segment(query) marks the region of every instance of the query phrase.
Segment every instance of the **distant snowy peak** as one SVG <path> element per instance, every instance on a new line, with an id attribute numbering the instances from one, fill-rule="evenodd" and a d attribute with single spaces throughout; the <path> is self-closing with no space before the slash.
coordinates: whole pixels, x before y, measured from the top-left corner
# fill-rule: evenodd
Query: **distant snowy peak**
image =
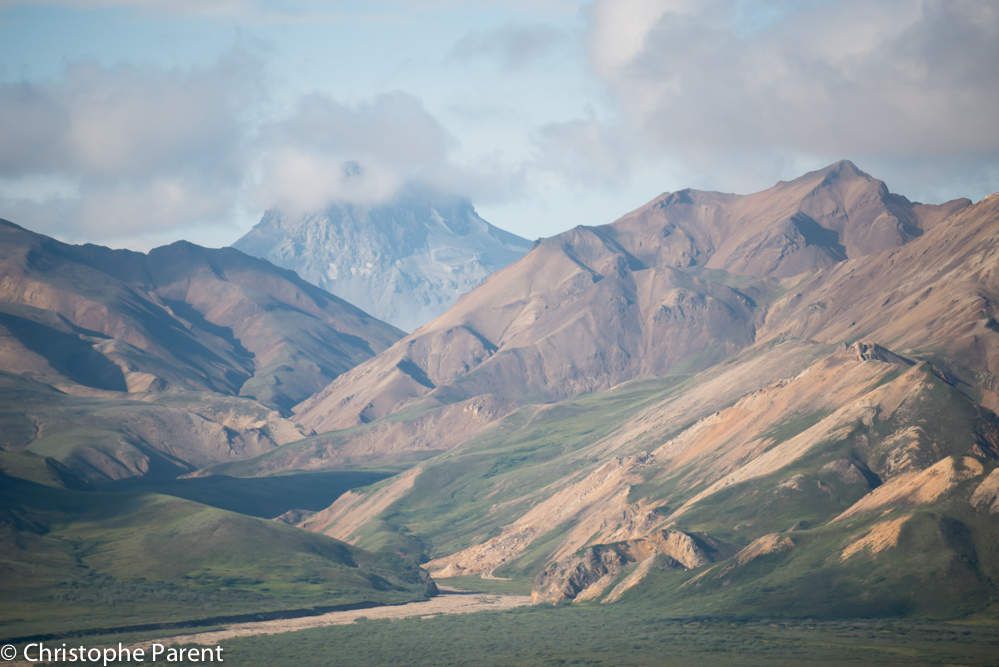
<path id="1" fill-rule="evenodd" d="M 489 274 L 518 259 L 530 249 L 532 242 L 493 226 L 479 216 L 469 200 L 411 187 L 384 204 L 366 205 L 338 202 L 321 211 L 290 217 L 278 210 L 268 211 L 254 228 L 234 244 L 235 248 L 296 271 L 303 278 L 347 300 L 379 318 L 411 331 L 445 311 L 463 294 L 480 284 Z"/>

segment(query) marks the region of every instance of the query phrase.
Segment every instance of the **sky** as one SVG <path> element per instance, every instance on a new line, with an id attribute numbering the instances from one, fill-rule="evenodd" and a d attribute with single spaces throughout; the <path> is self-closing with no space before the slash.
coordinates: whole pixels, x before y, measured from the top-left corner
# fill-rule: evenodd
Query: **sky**
<path id="1" fill-rule="evenodd" d="M 144 249 L 182 238 L 214 247 L 231 244 L 274 206 L 293 214 L 318 210 L 335 199 L 376 205 L 412 181 L 469 198 L 488 221 L 533 240 L 576 226 L 607 223 L 664 192 L 688 187 L 750 193 L 846 157 L 914 201 L 938 202 L 965 195 L 976 200 L 999 189 L 999 2 L 896 0 L 761 2 L 745 0 L 509 0 L 502 2 L 442 0 L 343 2 L 244 0 L 0 0 L 0 216 L 63 240 Z"/>

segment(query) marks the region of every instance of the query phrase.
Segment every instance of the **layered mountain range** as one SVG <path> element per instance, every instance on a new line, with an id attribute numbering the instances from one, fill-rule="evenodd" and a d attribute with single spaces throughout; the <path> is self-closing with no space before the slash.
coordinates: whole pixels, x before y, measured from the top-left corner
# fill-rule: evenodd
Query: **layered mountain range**
<path id="1" fill-rule="evenodd" d="M 274 482 L 361 467 L 389 470 L 321 507 L 289 506 L 282 533 L 214 514 L 242 550 L 256 539 L 288 542 L 287 556 L 333 572 L 354 561 L 349 580 L 399 597 L 425 595 L 433 588 L 412 566 L 418 562 L 437 579 L 500 579 L 532 591 L 536 603 L 646 601 L 670 615 L 802 616 L 995 616 L 999 586 L 999 196 L 926 206 L 890 192 L 884 183 L 844 161 L 749 196 L 687 190 L 663 194 L 607 226 L 578 227 L 542 241 L 457 300 L 451 307 L 407 336 L 288 272 L 238 252 L 175 244 L 145 255 L 58 243 L 7 223 L 2 228 L 2 467 L 20 486 L 7 496 L 6 521 L 15 542 L 73 521 L 53 518 L 43 498 L 68 495 L 80 483 L 129 477 Z M 335 214 L 306 217 L 299 238 L 278 214 L 245 238 L 298 258 L 312 236 L 336 240 L 314 265 L 324 272 L 354 233 L 408 239 L 396 212 L 334 207 Z M 406 295 L 400 263 L 336 264 L 337 277 L 360 266 Z M 454 215 L 435 203 L 439 224 L 455 233 L 463 203 Z M 137 522 L 90 513 L 87 526 Z M 58 535 L 62 559 L 79 537 L 71 531 Z M 177 505 L 185 518 L 202 510 Z"/>
<path id="2" fill-rule="evenodd" d="M 412 331 L 447 310 L 461 295 L 478 286 L 486 276 L 521 257 L 531 246 L 529 241 L 493 226 L 481 218 L 467 199 L 438 193 L 425 187 L 409 186 L 387 202 L 371 205 L 334 202 L 321 211 L 289 216 L 276 209 L 267 212 L 256 226 L 234 244 L 237 249 L 296 271 L 300 276 L 400 328 Z"/>
<path id="3" fill-rule="evenodd" d="M 991 608 L 999 574 L 997 498 L 999 329 L 995 324 L 999 290 L 999 199 L 957 200 L 936 206 L 912 203 L 847 161 L 746 196 L 687 190 L 665 194 L 608 226 L 575 228 L 542 242 L 521 260 L 494 275 L 442 316 L 337 379 L 294 409 L 298 421 L 320 434 L 241 465 L 243 471 L 323 466 L 416 452 L 431 457 L 364 491 L 351 491 L 300 525 L 361 545 L 387 545 L 424 560 L 433 575 L 530 578 L 538 602 L 654 597 L 678 613 L 855 614 L 958 614 Z M 435 423 L 448 425 L 432 438 L 425 434 Z"/>

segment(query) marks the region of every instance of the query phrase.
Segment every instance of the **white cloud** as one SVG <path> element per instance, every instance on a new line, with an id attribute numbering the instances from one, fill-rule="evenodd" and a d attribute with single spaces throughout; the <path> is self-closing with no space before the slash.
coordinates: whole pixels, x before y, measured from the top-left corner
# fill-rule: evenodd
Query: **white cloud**
<path id="1" fill-rule="evenodd" d="M 57 91 L 23 82 L 0 85 L 0 177 L 33 173 L 54 168 L 66 154 L 70 109 L 58 99 Z"/>
<path id="2" fill-rule="evenodd" d="M 227 219 L 244 176 L 246 132 L 242 111 L 255 92 L 258 63 L 238 55 L 231 55 L 210 67 L 172 70 L 80 64 L 68 66 L 61 80 L 48 83 L 12 83 L 0 85 L 0 174 L 9 186 L 1 189 L 3 210 L 19 212 L 36 229 L 74 239 L 108 239 L 138 237 L 150 231 L 204 224 L 214 224 Z M 26 187 L 19 196 L 12 184 L 60 183 L 60 191 L 40 198 L 38 187 Z"/>
<path id="3" fill-rule="evenodd" d="M 432 180 L 446 164 L 454 140 L 414 96 L 394 91 L 351 106 L 318 94 L 303 97 L 290 115 L 261 129 L 259 180 L 255 187 L 257 203 L 264 208 L 277 207 L 294 214 L 317 209 L 335 199 L 363 203 L 372 203 L 392 196 L 403 183 L 415 179 Z"/>
<path id="4" fill-rule="evenodd" d="M 962 177 L 995 173 L 999 147 L 999 4 L 961 0 L 894 0 L 876 3 L 857 0 L 833 3 L 790 3 L 778 5 L 717 0 L 597 0 L 589 10 L 588 51 L 593 70 L 604 84 L 620 116 L 616 124 L 634 135 L 632 163 L 665 158 L 688 165 L 691 173 L 714 173 L 716 182 L 739 184 L 755 173 L 767 179 L 780 175 L 776 167 L 847 157 L 913 173 L 911 162 L 920 161 L 939 179 L 952 178 L 954 163 L 963 164 Z"/>
<path id="5" fill-rule="evenodd" d="M 88 174 L 116 177 L 139 173 L 155 174 L 164 170 L 185 169 L 196 165 L 201 174 L 233 169 L 234 151 L 242 136 L 240 109 L 251 97 L 249 64 L 244 62 L 224 62 L 203 70 L 173 71 L 127 68 L 108 69 L 92 65 L 73 66 L 66 72 L 67 83 L 59 93 L 70 120 L 65 138 L 70 158 L 76 167 Z"/>
<path id="6" fill-rule="evenodd" d="M 405 185 L 414 183 L 478 199 L 503 198 L 519 187 L 520 174 L 517 169 L 485 156 L 473 163 L 458 163 L 453 155 L 458 143 L 415 96 L 401 92 L 390 92 L 356 104 L 346 104 L 318 94 L 303 97 L 290 115 L 260 129 L 259 165 L 253 187 L 256 203 L 263 208 L 276 207 L 293 214 L 319 209 L 334 200 L 370 204 L 389 198 Z"/>
<path id="7" fill-rule="evenodd" d="M 661 17 L 673 8 L 683 7 L 686 3 L 663 0 L 613 0 L 595 2 L 591 7 L 591 29 L 589 37 L 589 50 L 593 66 L 599 76 L 611 76 L 621 68 L 629 64 L 644 48 L 646 36 Z"/>
<path id="8" fill-rule="evenodd" d="M 358 162 L 298 147 L 280 147 L 266 154 L 257 199 L 262 208 L 277 208 L 292 216 L 321 209 L 335 199 L 360 204 L 372 204 L 389 198 L 396 193 L 404 182 L 399 175 L 379 162 L 365 160 L 364 167 Z"/>
<path id="9" fill-rule="evenodd" d="M 408 169 L 428 162 L 443 160 L 455 141 L 415 96 L 402 92 L 390 92 L 353 105 L 349 105 L 319 94 L 310 95 L 301 99 L 293 113 L 279 122 L 263 128 L 264 142 L 288 143 L 300 146 L 308 146 L 326 155 L 344 155 L 348 159 L 359 159 L 363 156 L 399 164 Z"/>

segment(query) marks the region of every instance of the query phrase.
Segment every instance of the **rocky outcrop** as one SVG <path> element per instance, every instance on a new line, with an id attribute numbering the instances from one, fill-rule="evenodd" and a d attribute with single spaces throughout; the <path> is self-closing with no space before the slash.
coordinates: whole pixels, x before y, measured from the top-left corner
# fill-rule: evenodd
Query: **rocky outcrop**
<path id="1" fill-rule="evenodd" d="M 275 517 L 272 520 L 291 525 L 297 525 L 307 520 L 315 514 L 316 512 L 312 510 L 302 509 L 290 509 Z"/>
<path id="2" fill-rule="evenodd" d="M 628 504 L 627 499 L 631 486 L 641 480 L 641 472 L 651 464 L 652 458 L 645 453 L 623 457 L 615 457 L 532 507 L 497 535 L 483 542 L 474 544 L 460 551 L 430 561 L 425 565 L 433 575 L 443 577 L 473 575 L 493 576 L 494 572 L 522 555 L 530 545 L 557 526 L 571 520 L 575 525 L 560 541 L 559 548 L 549 557 L 556 561 L 576 553 L 586 544 L 594 542 L 607 544 L 623 542 L 646 534 L 651 527 L 650 519 L 661 524 L 661 518 L 650 516 L 648 507 L 641 508 Z M 633 530 L 644 525 L 645 530 L 636 534 Z"/>
<path id="3" fill-rule="evenodd" d="M 774 533 L 764 535 L 750 543 L 736 554 L 735 561 L 739 566 L 745 565 L 753 561 L 765 556 L 782 553 L 789 551 L 796 546 L 791 538 Z"/>
<path id="4" fill-rule="evenodd" d="M 992 514 L 999 514 L 999 468 L 992 470 L 992 471 L 977 487 L 972 494 L 970 498 L 970 503 L 975 509 Z"/>
<path id="5" fill-rule="evenodd" d="M 622 542 L 589 546 L 567 558 L 551 563 L 536 577 L 531 597 L 535 603 L 546 602 L 555 604 L 569 600 L 594 599 L 610 586 L 627 567 L 636 563 L 646 563 L 651 558 L 662 567 L 678 568 L 691 570 L 709 563 L 711 548 L 689 534 L 673 529 L 664 529 L 644 538 Z"/>
<path id="6" fill-rule="evenodd" d="M 908 366 L 912 366 L 915 362 L 907 358 L 897 354 L 886 348 L 876 343 L 871 342 L 859 341 L 853 345 L 853 349 L 856 354 L 858 359 L 862 361 L 878 361 Z"/>

